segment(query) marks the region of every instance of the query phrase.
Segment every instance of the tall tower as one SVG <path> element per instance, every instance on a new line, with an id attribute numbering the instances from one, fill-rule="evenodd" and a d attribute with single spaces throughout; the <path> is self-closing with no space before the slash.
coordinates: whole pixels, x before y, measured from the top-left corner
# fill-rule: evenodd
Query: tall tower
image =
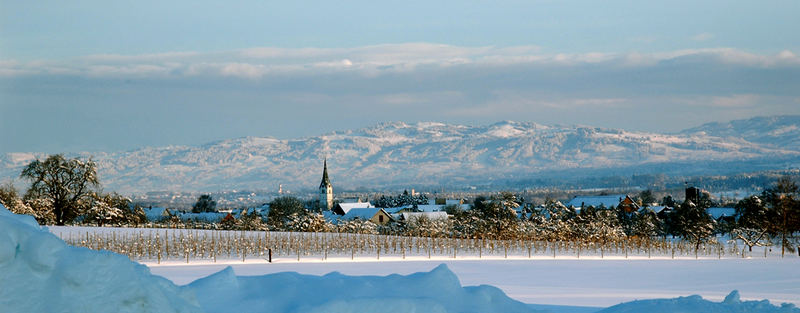
<path id="1" fill-rule="evenodd" d="M 324 163 L 324 167 L 322 179 L 319 188 L 319 202 L 320 208 L 331 210 L 333 206 L 333 192 L 332 185 L 329 179 L 327 171 L 327 161 L 325 158 Z"/>

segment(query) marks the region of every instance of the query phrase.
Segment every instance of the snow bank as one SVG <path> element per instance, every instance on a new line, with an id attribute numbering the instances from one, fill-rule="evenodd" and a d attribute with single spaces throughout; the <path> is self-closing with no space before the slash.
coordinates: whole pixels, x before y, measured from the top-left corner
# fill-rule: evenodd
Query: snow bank
<path id="1" fill-rule="evenodd" d="M 131 261 L 126 257 L 112 253 L 68 246 L 54 235 L 39 226 L 33 217 L 13 214 L 0 204 L 0 311 L 7 312 L 202 312 L 193 296 L 163 277 L 151 275 L 147 267 Z"/>
<path id="2" fill-rule="evenodd" d="M 535 312 L 528 306 L 510 298 L 497 288 L 485 285 L 474 287 L 462 287 L 457 276 L 443 264 L 431 271 L 411 274 L 406 276 L 394 274 L 387 276 L 348 276 L 335 272 L 323 276 L 305 275 L 293 272 L 287 272 L 257 276 L 235 276 L 233 269 L 229 267 L 217 273 L 193 282 L 185 287 L 195 292 L 202 306 L 209 312 L 323 312 L 334 313 L 357 312 L 427 312 L 431 313 L 448 312 Z"/>
<path id="3" fill-rule="evenodd" d="M 739 295 L 738 291 L 734 290 L 721 302 L 712 302 L 704 299 L 697 295 L 668 299 L 660 299 L 633 301 L 616 305 L 597 312 L 600 313 L 636 313 L 640 312 L 659 313 L 690 312 L 729 313 L 800 313 L 800 309 L 796 308 L 793 304 L 789 304 L 785 303 L 779 307 L 771 305 L 768 300 L 756 301 L 741 301 Z"/>

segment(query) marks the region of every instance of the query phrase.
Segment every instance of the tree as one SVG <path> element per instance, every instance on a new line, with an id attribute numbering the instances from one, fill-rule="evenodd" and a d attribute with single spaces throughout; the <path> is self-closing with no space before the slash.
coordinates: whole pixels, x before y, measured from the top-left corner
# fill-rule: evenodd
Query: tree
<path id="1" fill-rule="evenodd" d="M 267 218 L 267 223 L 270 229 L 281 230 L 285 230 L 290 221 L 300 216 L 307 214 L 302 201 L 294 197 L 285 196 L 276 198 L 270 203 L 270 209 Z"/>
<path id="2" fill-rule="evenodd" d="M 515 237 L 517 229 L 517 215 L 513 208 L 504 205 L 512 205 L 501 200 L 490 201 L 480 196 L 475 199 L 472 209 L 468 213 L 474 227 L 474 236 L 478 238 L 507 239 Z"/>
<path id="3" fill-rule="evenodd" d="M 451 204 L 443 206 L 443 210 L 449 215 L 451 215 L 455 216 L 463 213 L 464 209 L 458 204 Z"/>
<path id="4" fill-rule="evenodd" d="M 326 232 L 333 228 L 332 224 L 326 220 L 322 214 L 314 213 L 303 214 L 295 213 L 288 217 L 288 220 L 285 226 L 287 230 L 303 232 Z"/>
<path id="5" fill-rule="evenodd" d="M 254 209 L 250 210 L 245 208 L 240 217 L 241 229 L 244 230 L 248 230 L 259 231 L 265 229 L 261 215 Z"/>
<path id="6" fill-rule="evenodd" d="M 12 184 L 8 183 L 0 186 L 0 203 L 4 206 L 10 211 L 17 214 L 22 214 L 35 216 L 35 213 L 32 208 L 25 203 L 23 201 L 19 196 L 16 189 Z"/>
<path id="7" fill-rule="evenodd" d="M 87 218 L 96 222 L 97 226 L 101 227 L 107 223 L 112 223 L 116 220 L 122 220 L 123 214 L 121 210 L 117 208 L 110 206 L 107 202 L 103 201 L 94 201 L 91 206 L 86 215 Z"/>
<path id="8" fill-rule="evenodd" d="M 697 255 L 700 244 L 706 241 L 713 233 L 715 222 L 705 210 L 708 206 L 697 205 L 687 200 L 674 211 L 671 219 L 673 229 L 678 235 L 695 244 L 695 254 Z"/>
<path id="9" fill-rule="evenodd" d="M 661 205 L 668 207 L 675 207 L 676 203 L 674 199 L 673 199 L 671 195 L 666 195 L 668 196 L 663 197 L 661 203 Z"/>
<path id="10" fill-rule="evenodd" d="M 506 208 L 515 209 L 520 206 L 523 202 L 523 200 L 512 193 L 507 191 L 503 191 L 498 194 L 491 197 L 492 202 L 499 202 L 500 206 Z"/>
<path id="11" fill-rule="evenodd" d="M 647 207 L 648 206 L 652 203 L 656 202 L 655 196 L 653 194 L 652 190 L 648 189 L 647 190 L 641 191 L 639 195 L 639 197 L 641 201 L 643 206 Z"/>
<path id="12" fill-rule="evenodd" d="M 783 176 L 777 182 L 775 186 L 764 191 L 761 195 L 767 203 L 769 203 L 773 211 L 769 216 L 771 228 L 770 234 L 781 234 L 782 252 L 782 256 L 784 255 L 786 248 L 791 248 L 789 235 L 800 230 L 800 188 L 789 176 Z M 800 255 L 800 247 L 798 247 L 798 252 Z"/>
<path id="13" fill-rule="evenodd" d="M 73 220 L 81 208 L 86 206 L 94 188 L 98 187 L 99 183 L 96 173 L 96 163 L 90 159 L 85 162 L 78 159 L 66 159 L 62 154 L 50 155 L 44 162 L 38 159 L 25 166 L 20 176 L 31 181 L 31 185 L 26 194 L 26 199 L 44 198 L 52 201 L 53 212 L 55 216 L 56 225 L 62 225 Z"/>
<path id="14" fill-rule="evenodd" d="M 138 220 L 138 217 L 132 217 L 136 213 L 130 209 L 130 199 L 122 196 L 116 193 L 105 194 L 97 193 L 92 196 L 92 202 L 91 206 L 87 211 L 85 215 L 88 220 L 95 221 L 100 228 L 105 224 L 123 224 L 134 218 Z M 144 213 L 142 210 L 142 216 Z"/>
<path id="15" fill-rule="evenodd" d="M 211 195 L 207 194 L 203 194 L 198 198 L 197 202 L 193 205 L 192 212 L 195 213 L 216 212 L 216 201 L 214 201 Z"/>
<path id="16" fill-rule="evenodd" d="M 742 240 L 747 247 L 750 252 L 753 246 L 762 246 L 770 244 L 768 240 L 770 228 L 770 209 L 766 207 L 764 202 L 757 196 L 753 196 L 740 200 L 735 207 L 738 221 L 733 231 L 731 232 L 732 238 Z"/>
<path id="17" fill-rule="evenodd" d="M 647 209 L 642 212 L 636 215 L 633 224 L 633 235 L 644 238 L 650 238 L 659 235 L 660 231 L 663 229 L 662 222 L 656 213 L 650 209 Z"/>

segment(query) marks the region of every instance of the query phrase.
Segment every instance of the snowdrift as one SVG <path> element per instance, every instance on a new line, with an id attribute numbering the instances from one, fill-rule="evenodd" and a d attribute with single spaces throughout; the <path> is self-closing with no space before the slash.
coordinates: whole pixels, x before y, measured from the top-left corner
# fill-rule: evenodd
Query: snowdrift
<path id="1" fill-rule="evenodd" d="M 768 300 L 754 301 L 741 301 L 738 291 L 734 290 L 721 302 L 712 302 L 704 299 L 698 295 L 668 299 L 639 300 L 620 304 L 602 310 L 597 313 L 637 313 L 641 312 L 658 313 L 688 313 L 692 312 L 723 313 L 800 313 L 800 309 L 796 308 L 793 304 L 784 303 L 779 307 L 772 305 Z"/>
<path id="2" fill-rule="evenodd" d="M 0 311 L 7 312 L 185 312 L 203 312 L 192 294 L 176 286 L 168 279 L 152 275 L 146 266 L 130 261 L 127 257 L 108 252 L 68 246 L 61 240 L 38 225 L 33 217 L 10 213 L 6 208 L 0 205 Z"/>
<path id="3" fill-rule="evenodd" d="M 212 275 L 193 282 L 185 287 L 195 292 L 202 306 L 209 312 L 324 312 L 328 313 L 341 312 L 425 312 L 429 313 L 452 312 L 509 312 L 535 312 L 530 307 L 507 296 L 499 289 L 491 286 L 462 287 L 456 275 L 443 264 L 429 272 L 404 276 L 395 274 L 387 276 L 348 276 L 335 272 L 322 276 L 305 275 L 287 272 L 258 276 L 235 276 L 231 267 Z"/>

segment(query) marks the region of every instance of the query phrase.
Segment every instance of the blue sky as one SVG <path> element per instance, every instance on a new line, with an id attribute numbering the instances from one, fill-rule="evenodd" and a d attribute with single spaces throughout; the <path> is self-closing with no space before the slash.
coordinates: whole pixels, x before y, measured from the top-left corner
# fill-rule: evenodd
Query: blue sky
<path id="1" fill-rule="evenodd" d="M 780 114 L 800 114 L 800 1 L 781 1 L 477 1 L 298 1 L 292 2 L 240 1 L 235 4 L 213 1 L 139 1 L 131 4 L 108 1 L 0 1 L 0 153 L 19 151 L 65 152 L 131 149 L 144 146 L 200 144 L 214 140 L 245 136 L 297 137 L 372 125 L 386 121 L 437 121 L 483 125 L 501 120 L 522 120 L 550 124 L 579 124 L 647 131 L 676 131 L 706 122 Z"/>

